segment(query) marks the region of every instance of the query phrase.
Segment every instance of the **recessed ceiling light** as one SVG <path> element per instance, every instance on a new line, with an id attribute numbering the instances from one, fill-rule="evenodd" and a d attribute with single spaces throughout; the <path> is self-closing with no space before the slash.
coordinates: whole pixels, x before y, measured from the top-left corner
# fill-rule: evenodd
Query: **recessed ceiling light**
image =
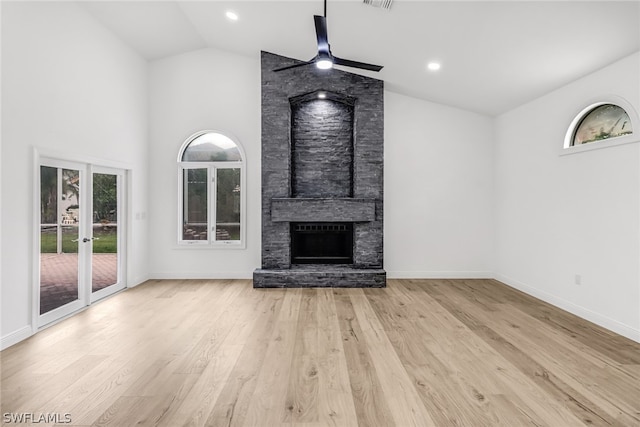
<path id="1" fill-rule="evenodd" d="M 431 71 L 437 71 L 441 68 L 441 64 L 438 62 L 430 62 L 427 64 L 427 68 Z"/>
<path id="2" fill-rule="evenodd" d="M 326 93 L 322 92 L 321 91 L 318 95 L 318 98 L 321 99 L 325 99 L 326 97 Z"/>
<path id="3" fill-rule="evenodd" d="M 235 12 L 231 11 L 227 11 L 225 15 L 226 15 L 227 19 L 231 20 L 232 21 L 237 21 L 239 17 Z"/>

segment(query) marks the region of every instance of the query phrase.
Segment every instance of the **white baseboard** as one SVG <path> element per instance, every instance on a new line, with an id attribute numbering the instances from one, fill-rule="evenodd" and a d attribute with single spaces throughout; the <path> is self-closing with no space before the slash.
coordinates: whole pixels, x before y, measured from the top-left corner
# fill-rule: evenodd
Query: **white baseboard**
<path id="1" fill-rule="evenodd" d="M 175 280 L 184 279 L 253 279 L 253 270 L 248 272 L 244 271 L 219 271 L 202 273 L 189 271 L 152 273 L 150 273 L 148 279 L 171 279 Z"/>
<path id="2" fill-rule="evenodd" d="M 387 277 L 391 279 L 418 279 L 422 278 L 433 279 L 441 278 L 450 279 L 487 279 L 495 277 L 491 272 L 481 271 L 387 271 Z M 185 279 L 253 279 L 253 271 L 246 272 L 240 271 L 218 271 L 205 273 L 191 272 L 173 272 L 151 273 L 147 279 L 170 279 L 174 280 Z"/>
<path id="3" fill-rule="evenodd" d="M 136 287 L 137 286 L 145 282 L 150 279 L 149 275 L 143 275 L 131 281 L 131 283 L 129 283 L 127 287 L 130 288 Z"/>
<path id="4" fill-rule="evenodd" d="M 540 290 L 508 277 L 500 274 L 495 274 L 493 278 L 507 285 L 555 306 L 609 330 L 632 340 L 640 343 L 640 330 L 583 307 L 546 292 Z"/>
<path id="5" fill-rule="evenodd" d="M 493 272 L 479 271 L 391 271 L 387 270 L 387 278 L 392 279 L 487 279 L 494 278 Z"/>
<path id="6" fill-rule="evenodd" d="M 0 350 L 3 350 L 18 343 L 19 342 L 24 340 L 28 338 L 33 335 L 32 326 L 25 326 L 5 336 L 0 339 Z"/>

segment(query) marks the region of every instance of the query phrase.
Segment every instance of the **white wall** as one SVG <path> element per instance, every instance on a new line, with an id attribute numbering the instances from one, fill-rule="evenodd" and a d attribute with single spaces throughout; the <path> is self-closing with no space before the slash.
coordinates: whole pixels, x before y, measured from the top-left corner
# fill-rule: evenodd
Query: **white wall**
<path id="1" fill-rule="evenodd" d="M 133 177 L 131 212 L 143 213 L 147 212 L 147 66 L 145 62 L 97 23 L 76 4 L 64 2 L 2 2 L 2 13 L 2 278 L 1 336 L 3 347 L 31 333 L 31 303 L 32 267 L 33 210 L 33 148 L 54 150 L 64 155 L 131 164 Z M 140 220 L 130 223 L 130 237 L 133 243 L 129 259 L 128 284 L 133 285 L 147 278 L 147 234 L 146 221 Z"/>
<path id="2" fill-rule="evenodd" d="M 252 59 L 212 49 L 207 49 L 151 63 L 150 89 L 151 151 L 150 225 L 151 275 L 157 278 L 231 278 L 250 278 L 254 269 L 260 267 L 260 67 L 258 55 Z M 492 118 L 388 92 L 385 96 L 385 265 L 390 277 L 474 277 L 490 275 L 492 249 L 491 225 L 492 177 Z M 182 248 L 176 245 L 177 224 L 177 189 L 176 162 L 178 150 L 185 139 L 195 132 L 204 129 L 216 129 L 231 132 L 241 141 L 247 154 L 248 178 L 247 250 Z"/>
<path id="3" fill-rule="evenodd" d="M 412 98 L 386 91 L 385 96 L 385 152 L 384 227 L 385 267 L 389 277 L 419 278 L 430 277 L 491 277 L 493 250 L 492 222 L 493 186 L 493 118 Z"/>
<path id="4" fill-rule="evenodd" d="M 260 196 L 261 192 L 260 77 L 259 52 L 254 59 L 213 49 L 202 50 L 150 63 L 150 175 L 152 184 L 149 189 L 150 203 L 150 271 L 153 278 L 251 278 L 254 269 L 260 267 Z M 200 130 L 218 130 L 235 136 L 243 146 L 246 156 L 247 188 L 247 249 L 218 249 L 177 246 L 177 216 L 178 212 L 177 189 L 177 158 L 180 147 L 188 137 Z"/>
<path id="5" fill-rule="evenodd" d="M 596 96 L 616 95 L 624 98 L 640 112 L 640 54 L 636 54 L 496 118 L 495 178 L 496 206 L 495 228 L 496 242 L 496 277 L 522 290 L 640 342 L 639 217 L 639 147 L 637 143 L 563 156 L 559 155 L 569 123 Z M 582 285 L 575 285 L 575 275 L 581 275 Z"/>

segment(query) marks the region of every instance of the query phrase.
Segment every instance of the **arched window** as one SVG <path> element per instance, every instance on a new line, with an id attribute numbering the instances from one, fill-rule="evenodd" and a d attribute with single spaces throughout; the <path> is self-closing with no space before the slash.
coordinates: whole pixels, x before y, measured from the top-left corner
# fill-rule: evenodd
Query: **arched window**
<path id="1" fill-rule="evenodd" d="M 179 220 L 178 243 L 190 245 L 230 245 L 238 247 L 245 247 L 244 157 L 242 148 L 236 140 L 222 133 L 215 131 L 201 131 L 186 140 L 180 150 L 178 158 L 178 180 Z"/>
<path id="2" fill-rule="evenodd" d="M 581 147 L 585 149 L 616 145 L 634 141 L 634 125 L 636 119 L 630 106 L 624 107 L 620 105 L 627 103 L 620 100 L 621 102 L 604 101 L 593 103 L 579 113 L 573 120 L 567 132 L 564 145 L 565 149 L 572 149 Z"/>
<path id="3" fill-rule="evenodd" d="M 595 107 L 585 114 L 576 128 L 574 134 L 572 141 L 572 146 L 589 143 L 631 134 L 633 133 L 632 125 L 628 113 L 622 108 L 613 104 L 604 104 Z"/>

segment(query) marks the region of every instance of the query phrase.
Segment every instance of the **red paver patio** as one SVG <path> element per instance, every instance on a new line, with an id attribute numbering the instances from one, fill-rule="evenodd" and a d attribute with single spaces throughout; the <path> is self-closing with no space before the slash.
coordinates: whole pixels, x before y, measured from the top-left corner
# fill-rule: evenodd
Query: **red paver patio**
<path id="1" fill-rule="evenodd" d="M 40 268 L 41 272 L 40 285 L 40 315 L 77 299 L 78 295 L 77 284 L 78 254 L 52 254 L 46 253 L 40 255 Z M 94 292 L 116 283 L 117 279 L 117 254 L 93 254 L 92 265 L 92 291 Z"/>

